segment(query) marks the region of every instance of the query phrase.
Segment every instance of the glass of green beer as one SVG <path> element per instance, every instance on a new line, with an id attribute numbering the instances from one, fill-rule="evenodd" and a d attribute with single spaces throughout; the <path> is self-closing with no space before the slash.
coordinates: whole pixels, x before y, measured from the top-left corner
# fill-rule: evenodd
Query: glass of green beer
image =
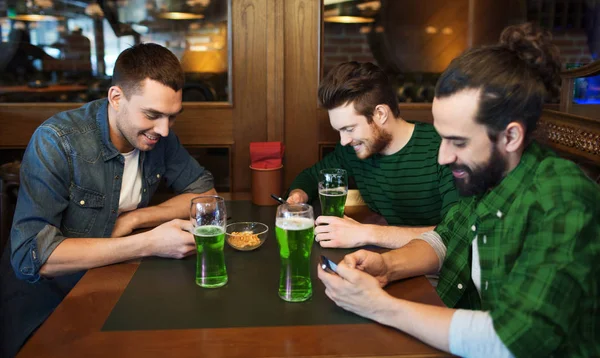
<path id="1" fill-rule="evenodd" d="M 199 196 L 191 200 L 190 218 L 193 225 L 193 230 L 197 251 L 196 276 L 196 284 L 201 287 L 210 288 L 220 287 L 226 284 L 228 280 L 224 257 L 225 228 L 227 216 L 225 202 L 223 198 L 218 196 Z"/>
<path id="2" fill-rule="evenodd" d="M 277 208 L 276 221 L 276 237 L 279 245 L 281 265 L 280 270 L 279 295 L 283 300 L 290 302 L 300 302 L 309 299 L 312 295 L 312 287 L 310 274 L 311 268 L 310 258 L 314 237 L 314 219 L 313 208 L 307 204 L 282 204 Z"/>
<path id="3" fill-rule="evenodd" d="M 325 169 L 320 171 L 319 191 L 319 195 L 321 206 L 321 215 L 326 216 L 334 216 L 342 218 L 344 215 L 344 209 L 348 191 L 348 180 L 346 170 L 342 169 Z"/>

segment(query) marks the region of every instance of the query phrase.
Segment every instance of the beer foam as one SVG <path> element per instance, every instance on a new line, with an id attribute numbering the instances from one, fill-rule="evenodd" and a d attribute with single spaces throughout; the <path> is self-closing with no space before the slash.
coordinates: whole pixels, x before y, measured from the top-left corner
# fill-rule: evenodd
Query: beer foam
<path id="1" fill-rule="evenodd" d="M 194 235 L 199 236 L 205 237 L 209 237 L 224 234 L 225 230 L 220 226 L 214 225 L 204 225 L 202 226 L 196 227 L 194 230 Z M 201 232 L 201 230 L 205 230 L 209 231 L 207 229 L 211 230 L 207 233 L 205 232 Z"/>
<path id="2" fill-rule="evenodd" d="M 299 217 L 294 217 L 290 218 L 276 218 L 276 226 L 282 229 L 296 231 L 308 229 L 314 227 L 314 222 L 312 219 Z"/>
<path id="3" fill-rule="evenodd" d="M 341 187 L 337 188 L 320 189 L 318 194 L 331 197 L 338 197 L 345 196 L 347 195 L 347 191 L 345 187 Z"/>

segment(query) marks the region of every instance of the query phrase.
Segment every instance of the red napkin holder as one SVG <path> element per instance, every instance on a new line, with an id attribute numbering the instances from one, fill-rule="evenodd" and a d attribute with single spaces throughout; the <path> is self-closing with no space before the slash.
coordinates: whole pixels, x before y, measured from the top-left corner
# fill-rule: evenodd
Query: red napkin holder
<path id="1" fill-rule="evenodd" d="M 275 194 L 280 196 L 282 192 L 282 162 L 284 151 L 284 145 L 280 142 L 254 142 L 250 144 L 250 151 L 251 163 L 250 167 L 252 174 L 252 201 L 255 205 L 266 206 L 275 205 L 279 204 L 275 200 L 271 198 L 270 194 Z"/>

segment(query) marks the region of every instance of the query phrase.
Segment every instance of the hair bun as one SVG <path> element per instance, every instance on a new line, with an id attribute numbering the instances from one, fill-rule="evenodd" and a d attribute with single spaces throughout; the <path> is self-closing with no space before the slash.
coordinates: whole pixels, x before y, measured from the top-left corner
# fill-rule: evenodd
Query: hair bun
<path id="1" fill-rule="evenodd" d="M 552 43 L 552 36 L 549 31 L 541 29 L 537 26 L 529 23 L 510 26 L 504 29 L 500 37 L 500 45 L 516 53 L 518 57 L 527 63 L 530 67 L 540 78 L 544 83 L 549 94 L 552 96 L 558 95 L 560 88 L 560 78 L 561 64 L 559 51 L 557 46 Z"/>

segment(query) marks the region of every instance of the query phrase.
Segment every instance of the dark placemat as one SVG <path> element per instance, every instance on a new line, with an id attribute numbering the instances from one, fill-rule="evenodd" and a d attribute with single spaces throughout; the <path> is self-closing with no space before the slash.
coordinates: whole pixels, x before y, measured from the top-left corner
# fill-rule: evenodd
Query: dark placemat
<path id="1" fill-rule="evenodd" d="M 247 221 L 261 221 L 269 226 L 269 236 L 264 244 L 256 250 L 247 252 L 237 251 L 225 244 L 225 255 L 229 281 L 221 288 L 207 289 L 195 285 L 195 256 L 180 260 L 149 258 L 143 260 L 102 328 L 104 331 L 183 329 L 242 327 L 336 324 L 353 324 L 370 322 L 338 307 L 324 294 L 324 286 L 317 277 L 316 271 L 319 255 L 324 254 L 336 262 L 351 250 L 322 249 L 318 244 L 314 244 L 311 257 L 313 296 L 310 300 L 300 303 L 288 303 L 278 297 L 279 270 L 279 257 L 274 228 L 276 207 L 258 207 L 246 201 L 227 202 L 228 214 L 233 218 L 228 222 Z"/>

